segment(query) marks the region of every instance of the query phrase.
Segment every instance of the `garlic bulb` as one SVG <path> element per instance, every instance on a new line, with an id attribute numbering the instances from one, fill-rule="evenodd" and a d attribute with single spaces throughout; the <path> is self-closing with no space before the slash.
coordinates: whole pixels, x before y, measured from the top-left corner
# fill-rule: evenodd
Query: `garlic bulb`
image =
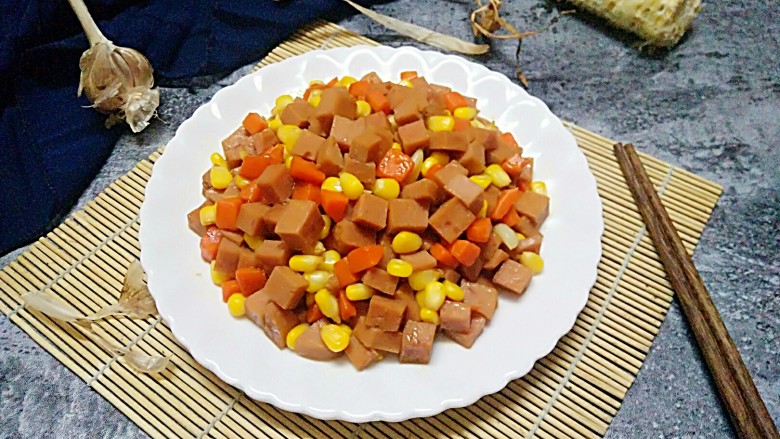
<path id="1" fill-rule="evenodd" d="M 110 115 L 106 123 L 107 128 L 120 120 L 125 120 L 134 132 L 140 132 L 148 125 L 159 104 L 159 90 L 154 89 L 153 69 L 147 58 L 137 50 L 116 46 L 102 34 L 87 10 L 82 0 L 69 0 L 72 7 L 83 27 L 91 46 L 81 57 L 79 64 L 81 72 L 78 95 L 84 92 L 94 108 L 102 113 Z"/>

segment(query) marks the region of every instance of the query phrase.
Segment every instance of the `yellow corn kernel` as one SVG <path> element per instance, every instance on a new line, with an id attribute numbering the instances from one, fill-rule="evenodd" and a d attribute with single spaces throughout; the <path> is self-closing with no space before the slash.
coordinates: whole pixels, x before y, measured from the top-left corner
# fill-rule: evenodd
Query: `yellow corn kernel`
<path id="1" fill-rule="evenodd" d="M 228 299 L 227 305 L 229 311 L 232 316 L 237 317 L 241 317 L 245 315 L 245 297 L 240 293 L 233 293 Z"/>
<path id="2" fill-rule="evenodd" d="M 348 325 L 344 323 L 343 323 L 338 326 L 340 327 L 350 335 L 351 335 L 353 331 L 351 327 Z"/>
<path id="3" fill-rule="evenodd" d="M 408 262 L 398 259 L 392 259 L 387 263 L 386 270 L 390 275 L 403 278 L 409 277 L 413 272 L 413 266 Z"/>
<path id="4" fill-rule="evenodd" d="M 436 159 L 432 157 L 427 157 L 423 162 L 421 168 L 421 174 L 425 177 L 427 177 L 428 173 L 432 167 L 439 164 L 436 160 Z"/>
<path id="5" fill-rule="evenodd" d="M 258 236 L 246 234 L 246 232 L 243 237 L 248 246 L 253 250 L 254 250 L 263 242 L 263 238 Z"/>
<path id="6" fill-rule="evenodd" d="M 402 150 L 402 146 L 397 142 L 393 142 L 391 148 L 397 150 Z"/>
<path id="7" fill-rule="evenodd" d="M 427 128 L 434 132 L 443 131 L 452 131 L 454 128 L 454 118 L 451 116 L 431 116 L 427 119 L 426 124 Z"/>
<path id="8" fill-rule="evenodd" d="M 330 191 L 335 192 L 342 192 L 342 188 L 341 181 L 338 177 L 327 177 L 321 185 L 321 189 Z"/>
<path id="9" fill-rule="evenodd" d="M 521 264 L 530 270 L 535 274 L 537 274 L 541 272 L 545 263 L 539 254 L 531 252 L 524 252 L 520 254 L 518 259 Z"/>
<path id="10" fill-rule="evenodd" d="M 228 166 L 226 161 L 222 155 L 216 152 L 210 155 L 210 160 L 213 165 L 227 168 Z"/>
<path id="11" fill-rule="evenodd" d="M 467 107 L 460 107 L 455 109 L 453 114 L 456 118 L 468 120 L 472 120 L 477 116 L 477 111 L 475 108 Z"/>
<path id="12" fill-rule="evenodd" d="M 372 188 L 373 194 L 381 198 L 388 200 L 395 199 L 399 197 L 400 191 L 400 186 L 398 182 L 394 179 L 390 178 L 380 178 L 376 179 Z"/>
<path id="13" fill-rule="evenodd" d="M 333 272 L 335 263 L 341 259 L 341 255 L 335 250 L 327 250 L 322 254 L 323 260 L 318 266 L 318 270 L 322 270 L 330 272 Z"/>
<path id="14" fill-rule="evenodd" d="M 294 271 L 306 273 L 307 272 L 315 271 L 320 263 L 323 262 L 323 258 L 321 256 L 311 255 L 296 255 L 291 257 L 288 263 L 289 267 Z"/>
<path id="15" fill-rule="evenodd" d="M 278 130 L 283 124 L 279 118 L 275 117 L 269 120 L 268 123 L 269 128 L 271 129 L 275 132 L 279 131 Z"/>
<path id="16" fill-rule="evenodd" d="M 322 288 L 315 293 L 315 302 L 322 313 L 327 317 L 341 324 L 341 322 L 337 298 L 329 290 Z"/>
<path id="17" fill-rule="evenodd" d="M 315 255 L 322 255 L 326 250 L 324 243 L 321 242 L 323 241 L 318 241 L 315 245 L 315 247 L 312 253 Z"/>
<path id="18" fill-rule="evenodd" d="M 547 189 L 546 184 L 542 181 L 533 181 L 530 187 L 532 191 L 538 193 L 538 194 L 547 195 Z"/>
<path id="19" fill-rule="evenodd" d="M 408 80 L 401 80 L 399 83 L 399 85 L 410 88 L 414 87 L 413 86 L 413 84 Z"/>
<path id="20" fill-rule="evenodd" d="M 455 283 L 448 280 L 443 281 L 443 287 L 446 297 L 454 301 L 462 301 L 464 298 L 464 291 L 460 286 Z"/>
<path id="21" fill-rule="evenodd" d="M 474 175 L 468 178 L 475 183 L 483 189 L 487 189 L 488 186 L 492 183 L 492 179 L 488 175 L 484 174 L 477 174 L 479 175 Z"/>
<path id="22" fill-rule="evenodd" d="M 427 284 L 434 281 L 438 281 L 444 273 L 439 269 L 427 269 L 419 271 L 413 273 L 408 279 L 410 285 L 415 291 L 419 291 L 424 289 Z"/>
<path id="23" fill-rule="evenodd" d="M 210 182 L 212 186 L 216 189 L 224 189 L 231 183 L 233 179 L 233 175 L 226 167 L 218 166 L 213 166 L 210 171 Z"/>
<path id="24" fill-rule="evenodd" d="M 318 80 L 317 79 L 309 81 L 308 85 L 310 86 L 317 85 L 324 85 L 324 83 L 322 80 Z"/>
<path id="25" fill-rule="evenodd" d="M 420 310 L 420 317 L 422 321 L 433 324 L 438 325 L 440 322 L 440 318 L 437 312 L 431 309 L 422 307 Z"/>
<path id="26" fill-rule="evenodd" d="M 507 249 L 512 250 L 518 246 L 519 242 L 518 236 L 517 236 L 515 231 L 510 228 L 510 227 L 503 223 L 499 223 L 493 226 L 493 232 L 500 238 Z"/>
<path id="27" fill-rule="evenodd" d="M 366 300 L 372 297 L 374 293 L 374 289 L 362 283 L 356 283 L 347 286 L 345 290 L 346 296 L 349 300 L 353 301 Z"/>
<path id="28" fill-rule="evenodd" d="M 286 344 L 289 349 L 295 351 L 296 342 L 299 336 L 308 329 L 310 325 L 307 323 L 301 323 L 296 326 L 288 332 L 286 339 Z"/>
<path id="29" fill-rule="evenodd" d="M 488 208 L 488 201 L 483 199 L 482 206 L 479 211 L 477 215 L 479 218 L 483 218 L 487 216 Z"/>
<path id="30" fill-rule="evenodd" d="M 525 235 L 519 232 L 516 232 L 516 235 L 519 241 L 522 241 L 526 239 Z"/>
<path id="31" fill-rule="evenodd" d="M 210 265 L 210 276 L 212 280 L 215 285 L 219 286 L 227 280 L 231 277 L 218 271 L 215 268 L 216 261 L 212 261 Z"/>
<path id="32" fill-rule="evenodd" d="M 323 214 L 322 213 L 322 218 L 324 222 L 324 224 L 322 230 L 321 230 L 319 235 L 319 239 L 324 239 L 329 235 L 331 228 L 332 224 L 332 220 L 329 215 Z"/>
<path id="33" fill-rule="evenodd" d="M 442 283 L 437 281 L 427 283 L 423 291 L 416 294 L 422 295 L 422 304 L 418 299 L 418 304 L 422 307 L 428 308 L 434 310 L 438 310 L 443 304 L 446 297 Z"/>
<path id="34" fill-rule="evenodd" d="M 299 126 L 286 124 L 280 127 L 277 131 L 277 136 L 281 142 L 285 145 L 285 149 L 291 151 L 303 131 L 298 127 Z"/>
<path id="35" fill-rule="evenodd" d="M 287 169 L 290 169 L 291 167 L 292 160 L 294 156 L 292 154 L 288 154 L 286 150 L 285 151 L 284 163 Z"/>
<path id="36" fill-rule="evenodd" d="M 422 149 L 417 149 L 411 156 L 414 165 L 412 171 L 409 176 L 405 182 L 406 183 L 414 182 L 418 179 L 421 172 L 422 165 L 424 158 L 424 153 Z"/>
<path id="37" fill-rule="evenodd" d="M 294 100 L 292 96 L 288 95 L 282 95 L 275 99 L 275 106 L 273 110 L 272 109 L 272 114 L 276 115 L 280 114 L 285 109 L 287 105 L 291 104 Z"/>
<path id="38" fill-rule="evenodd" d="M 313 90 L 310 94 L 307 101 L 313 107 L 318 107 L 321 101 L 321 95 L 322 91 L 320 90 Z"/>
<path id="39" fill-rule="evenodd" d="M 338 86 L 349 87 L 352 83 L 357 82 L 357 79 L 351 76 L 344 76 L 338 81 L 336 85 Z"/>
<path id="40" fill-rule="evenodd" d="M 391 245 L 394 252 L 401 254 L 405 254 L 415 252 L 422 246 L 422 238 L 417 234 L 412 232 L 402 231 L 397 234 L 393 239 Z"/>
<path id="41" fill-rule="evenodd" d="M 199 214 L 200 223 L 204 226 L 215 224 L 216 220 L 216 205 L 208 205 L 210 206 L 205 206 L 200 209 Z"/>
<path id="42" fill-rule="evenodd" d="M 304 277 L 308 283 L 307 292 L 311 293 L 315 293 L 320 290 L 324 288 L 328 282 L 331 276 L 331 272 L 320 270 L 314 270 L 316 271 L 307 272 L 303 274 Z"/>
<path id="43" fill-rule="evenodd" d="M 501 166 L 496 164 L 491 164 L 486 168 L 484 172 L 490 177 L 493 184 L 499 188 L 507 187 L 511 182 L 511 178 Z"/>
<path id="44" fill-rule="evenodd" d="M 356 113 L 358 117 L 363 117 L 367 116 L 371 114 L 372 109 L 369 103 L 364 100 L 359 100 L 356 102 L 357 108 L 357 109 Z"/>
<path id="45" fill-rule="evenodd" d="M 251 183 L 251 181 L 239 175 L 236 175 L 234 179 L 237 187 L 240 189 L 246 186 Z"/>
<path id="46" fill-rule="evenodd" d="M 348 346 L 350 339 L 350 334 L 338 325 L 333 324 L 329 324 L 322 327 L 320 331 L 320 335 L 321 339 L 328 349 L 334 352 L 341 352 Z"/>
<path id="47" fill-rule="evenodd" d="M 364 187 L 361 181 L 357 177 L 352 174 L 346 172 L 342 172 L 339 177 L 341 185 L 342 191 L 347 198 L 351 200 L 355 200 L 359 198 L 364 192 Z"/>

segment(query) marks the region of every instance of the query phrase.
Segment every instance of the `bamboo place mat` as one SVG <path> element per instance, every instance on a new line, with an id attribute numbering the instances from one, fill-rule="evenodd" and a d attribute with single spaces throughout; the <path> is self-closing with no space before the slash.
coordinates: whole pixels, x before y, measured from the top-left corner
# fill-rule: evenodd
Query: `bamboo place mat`
<path id="1" fill-rule="evenodd" d="M 39 344 L 153 437 L 480 437 L 602 437 L 639 370 L 670 305 L 673 293 L 611 150 L 614 142 L 567 122 L 596 177 L 604 214 L 603 255 L 598 266 L 598 278 L 573 329 L 525 377 L 515 380 L 498 393 L 484 397 L 470 407 L 448 410 L 436 416 L 395 423 L 375 422 L 359 424 L 337 421 L 322 421 L 251 400 L 196 363 L 178 343 L 166 324 L 157 317 L 145 320 L 109 319 L 97 325 L 102 334 L 118 343 L 154 355 L 173 354 L 172 366 L 158 377 L 137 374 L 70 327 L 23 308 L 21 294 L 47 289 L 87 315 L 116 300 L 128 265 L 140 256 L 138 215 L 145 187 L 160 151 L 140 163 L 79 211 L 0 271 L 0 309 Z M 688 250 L 692 252 L 722 190 L 716 184 L 643 154 L 642 159 Z M 318 48 L 376 43 L 328 23 L 318 23 L 301 31 L 262 60 L 261 66 Z"/>

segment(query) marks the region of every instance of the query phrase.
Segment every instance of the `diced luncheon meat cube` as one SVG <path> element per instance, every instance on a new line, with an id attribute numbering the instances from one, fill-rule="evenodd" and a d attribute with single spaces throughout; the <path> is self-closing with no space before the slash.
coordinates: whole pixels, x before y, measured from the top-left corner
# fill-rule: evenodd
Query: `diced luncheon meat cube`
<path id="1" fill-rule="evenodd" d="M 520 254 L 524 252 L 540 253 L 542 241 L 544 236 L 538 232 L 537 234 L 527 237 L 519 243 L 517 247 L 513 250 L 513 254 Z"/>
<path id="2" fill-rule="evenodd" d="M 451 161 L 446 165 L 436 172 L 433 179 L 440 187 L 445 187 L 449 181 L 458 175 L 464 176 L 468 176 L 468 170 L 462 166 L 459 162 L 455 161 Z"/>
<path id="3" fill-rule="evenodd" d="M 309 124 L 309 118 L 313 112 L 313 107 L 305 100 L 299 98 L 286 106 L 280 115 L 280 119 L 283 124 L 297 126 L 301 128 L 306 128 Z"/>
<path id="4" fill-rule="evenodd" d="M 260 268 L 269 273 L 277 266 L 287 265 L 291 255 L 291 251 L 284 241 L 272 240 L 267 239 L 259 244 L 255 251 L 256 260 Z"/>
<path id="5" fill-rule="evenodd" d="M 380 356 L 375 350 L 365 347 L 358 338 L 351 334 L 349 343 L 344 352 L 355 368 L 359 371 L 363 370 L 369 366 L 372 363 L 378 360 Z"/>
<path id="6" fill-rule="evenodd" d="M 307 130 L 303 130 L 300 136 L 292 148 L 292 154 L 300 156 L 311 161 L 315 161 L 321 148 L 325 142 L 324 138 Z"/>
<path id="7" fill-rule="evenodd" d="M 549 211 L 549 198 L 548 196 L 531 191 L 525 191 L 515 203 L 514 205 L 520 215 L 524 216 L 530 219 L 535 227 L 539 227 L 544 222 L 548 215 Z"/>
<path id="8" fill-rule="evenodd" d="M 407 283 L 400 285 L 395 294 L 394 299 L 401 301 L 406 304 L 406 310 L 403 317 L 404 323 L 409 320 L 416 321 L 421 321 L 420 312 L 420 307 L 415 298 L 415 293 Z"/>
<path id="9" fill-rule="evenodd" d="M 256 183 L 260 192 L 261 200 L 267 204 L 272 204 L 279 203 L 287 199 L 291 196 L 293 188 L 293 179 L 290 175 L 288 169 L 282 164 L 269 165 L 258 178 Z"/>
<path id="10" fill-rule="evenodd" d="M 240 256 L 240 251 L 241 247 L 239 245 L 228 239 L 222 239 L 219 244 L 215 260 L 214 270 L 232 278 L 234 275 Z"/>
<path id="11" fill-rule="evenodd" d="M 425 231 L 428 226 L 428 209 L 414 200 L 404 199 L 393 199 L 389 201 L 387 226 L 387 230 L 391 233 L 395 234 L 401 231 L 407 231 L 419 233 Z"/>
<path id="12" fill-rule="evenodd" d="M 286 204 L 276 204 L 268 209 L 263 216 L 263 222 L 266 228 L 266 236 L 274 235 L 275 228 L 283 214 L 286 208 Z"/>
<path id="13" fill-rule="evenodd" d="M 349 148 L 349 155 L 352 159 L 363 162 L 375 161 L 379 153 L 380 147 L 384 139 L 372 130 L 366 130 L 353 139 Z"/>
<path id="14" fill-rule="evenodd" d="M 322 328 L 329 323 L 326 319 L 320 319 L 304 331 L 297 339 L 295 343 L 295 352 L 300 356 L 314 360 L 323 361 L 331 360 L 342 354 L 339 352 L 334 352 L 327 348 L 321 337 L 320 333 Z"/>
<path id="15" fill-rule="evenodd" d="M 342 170 L 344 163 L 343 155 L 333 137 L 329 137 L 323 144 L 318 154 L 316 163 L 320 170 L 328 176 L 337 176 Z"/>
<path id="16" fill-rule="evenodd" d="M 466 135 L 461 132 L 449 131 L 440 131 L 432 134 L 430 138 L 430 144 L 428 149 L 433 151 L 458 152 L 465 152 L 468 145 Z"/>
<path id="17" fill-rule="evenodd" d="M 480 275 L 484 265 L 484 261 L 478 257 L 471 265 L 466 265 L 462 264 L 458 266 L 458 270 L 464 279 L 474 282 L 478 279 Z"/>
<path id="18" fill-rule="evenodd" d="M 469 330 L 471 319 L 471 307 L 464 303 L 447 300 L 440 309 L 441 327 L 444 330 L 449 330 L 459 332 L 464 332 Z"/>
<path id="19" fill-rule="evenodd" d="M 354 121 L 341 116 L 335 116 L 330 131 L 330 136 L 334 139 L 341 150 L 347 151 L 351 146 L 353 139 L 365 131 L 366 123 L 364 118 L 359 119 Z"/>
<path id="20" fill-rule="evenodd" d="M 487 322 L 486 318 L 480 315 L 473 315 L 471 319 L 470 325 L 468 330 L 464 332 L 460 332 L 448 330 L 444 330 L 443 334 L 464 347 L 469 348 L 473 345 L 475 341 L 481 334 Z"/>
<path id="21" fill-rule="evenodd" d="M 463 167 L 467 169 L 469 174 L 472 175 L 482 173 L 486 166 L 485 151 L 484 146 L 475 142 L 471 142 L 467 147 L 465 151 L 458 159 L 458 160 Z"/>
<path id="22" fill-rule="evenodd" d="M 430 131 L 428 131 L 423 120 L 420 120 L 398 127 L 398 135 L 404 152 L 409 155 L 418 149 L 427 148 L 430 142 Z"/>
<path id="23" fill-rule="evenodd" d="M 412 265 L 413 271 L 419 271 L 434 268 L 436 267 L 437 263 L 436 259 L 426 250 L 421 250 L 414 253 L 401 255 L 400 259 L 407 262 Z"/>
<path id="24" fill-rule="evenodd" d="M 252 135 L 251 140 L 254 148 L 254 152 L 258 155 L 263 153 L 270 148 L 278 144 L 279 141 L 274 131 L 269 128 L 265 129 Z"/>
<path id="25" fill-rule="evenodd" d="M 401 342 L 402 334 L 398 332 L 383 331 L 377 328 L 370 327 L 366 325 L 364 315 L 358 319 L 352 333 L 367 347 L 383 351 L 395 353 L 399 353 L 401 349 Z"/>
<path id="26" fill-rule="evenodd" d="M 251 295 L 245 299 L 245 311 L 248 318 L 258 326 L 262 328 L 264 325 L 264 318 L 266 309 L 271 302 L 272 302 L 266 290 L 261 289 L 261 290 Z"/>
<path id="27" fill-rule="evenodd" d="M 379 131 L 384 130 L 390 130 L 391 126 L 389 120 L 384 112 L 376 112 L 362 118 L 366 124 L 366 128 L 372 128 Z"/>
<path id="28" fill-rule="evenodd" d="M 352 212 L 352 221 L 360 225 L 373 230 L 378 230 L 382 229 L 386 226 L 388 209 L 388 201 L 373 194 L 363 193 L 357 201 Z"/>
<path id="29" fill-rule="evenodd" d="M 262 203 L 244 203 L 240 208 L 238 217 L 236 223 L 236 227 L 243 232 L 255 236 L 265 236 L 266 230 L 263 220 L 264 216 L 270 208 L 270 207 Z"/>
<path id="30" fill-rule="evenodd" d="M 522 149 L 516 146 L 506 142 L 498 138 L 495 142 L 495 147 L 487 152 L 486 157 L 489 163 L 502 163 L 509 158 L 517 154 L 522 154 Z"/>
<path id="31" fill-rule="evenodd" d="M 259 268 L 259 263 L 255 254 L 251 249 L 246 247 L 241 247 L 239 254 L 239 260 L 237 265 L 237 269 L 245 267 L 252 267 Z"/>
<path id="32" fill-rule="evenodd" d="M 345 255 L 356 248 L 376 244 L 376 235 L 374 231 L 360 226 L 351 221 L 343 220 L 337 223 L 333 228 L 331 232 L 333 239 L 335 248 L 340 254 Z"/>
<path id="33" fill-rule="evenodd" d="M 442 204 L 430 218 L 429 223 L 433 230 L 444 240 L 449 243 L 454 242 L 468 227 L 476 218 L 474 214 L 457 198 L 452 198 Z"/>
<path id="34" fill-rule="evenodd" d="M 324 221 L 316 203 L 309 200 L 294 200 L 289 200 L 284 212 L 275 228 L 275 233 L 294 250 L 299 250 L 306 253 L 313 251 L 316 244 L 319 239 L 319 235 L 324 225 Z"/>
<path id="35" fill-rule="evenodd" d="M 533 272 L 518 262 L 510 259 L 504 262 L 496 272 L 493 277 L 493 282 L 497 285 L 502 287 L 509 291 L 520 295 L 524 293 L 530 283 Z"/>
<path id="36" fill-rule="evenodd" d="M 472 310 L 488 319 L 492 319 L 498 304 L 498 290 L 495 288 L 480 282 L 472 282 L 463 280 L 460 285 L 464 292 L 464 298 L 463 303 L 470 306 Z"/>
<path id="37" fill-rule="evenodd" d="M 293 309 L 298 305 L 306 290 L 308 283 L 304 277 L 285 266 L 276 266 L 271 273 L 264 288 L 268 293 L 270 298 L 283 309 Z"/>
<path id="38" fill-rule="evenodd" d="M 224 238 L 225 238 L 233 242 L 238 245 L 241 245 L 243 242 L 243 234 L 228 230 L 221 229 L 220 232 Z"/>
<path id="39" fill-rule="evenodd" d="M 223 153 L 229 167 L 234 168 L 240 165 L 242 160 L 241 153 L 254 153 L 254 146 L 249 135 L 243 127 L 240 127 L 226 138 L 222 142 Z"/>
<path id="40" fill-rule="evenodd" d="M 319 105 L 314 109 L 314 115 L 320 122 L 324 129 L 330 130 L 332 122 L 335 116 L 342 116 L 350 120 L 355 119 L 356 113 L 356 101 L 348 92 L 346 88 L 342 87 L 332 87 L 322 91 Z"/>
<path id="41" fill-rule="evenodd" d="M 286 338 L 290 330 L 300 323 L 299 319 L 293 311 L 287 309 L 283 309 L 272 301 L 265 306 L 265 312 L 263 318 L 263 324 L 262 328 L 270 340 L 280 349 L 286 348 Z"/>
<path id="42" fill-rule="evenodd" d="M 459 174 L 450 179 L 444 186 L 444 190 L 449 194 L 457 198 L 473 213 L 478 213 L 482 207 L 484 198 L 483 193 L 483 189 L 478 185 L 467 177 Z"/>
<path id="43" fill-rule="evenodd" d="M 374 267 L 366 271 L 362 278 L 362 282 L 366 285 L 375 289 L 383 293 L 391 296 L 395 294 L 396 289 L 398 282 L 398 278 L 389 274 L 383 269 Z"/>
<path id="44" fill-rule="evenodd" d="M 437 326 L 433 324 L 425 322 L 407 321 L 403 331 L 399 361 L 405 363 L 428 364 L 431 356 Z"/>
<path id="45" fill-rule="evenodd" d="M 404 101 L 394 108 L 394 117 L 396 122 L 400 127 L 420 120 L 422 119 L 419 108 L 415 102 L 411 101 Z"/>
<path id="46" fill-rule="evenodd" d="M 488 213 L 492 213 L 497 203 L 497 201 L 501 191 L 495 186 L 491 184 L 484 192 L 484 197 L 488 204 Z"/>
<path id="47" fill-rule="evenodd" d="M 536 235 L 540 233 L 538 227 L 534 224 L 533 220 L 526 216 L 520 216 L 520 217 L 517 223 L 513 228 L 515 230 L 519 232 L 525 236 L 532 236 Z"/>
<path id="48" fill-rule="evenodd" d="M 444 279 L 454 283 L 458 283 L 459 282 L 461 277 L 459 273 L 455 270 L 450 268 L 445 268 L 443 277 Z"/>
<path id="49" fill-rule="evenodd" d="M 372 186 L 376 179 L 376 164 L 372 162 L 367 163 L 355 160 L 347 155 L 344 158 L 344 164 L 343 171 L 352 174 L 360 180 L 364 185 L 368 187 Z"/>
<path id="50" fill-rule="evenodd" d="M 491 257 L 487 259 L 484 259 L 484 264 L 482 268 L 486 270 L 492 270 L 496 269 L 499 265 L 508 259 L 508 254 L 504 251 L 499 249 L 495 251 Z"/>
<path id="51" fill-rule="evenodd" d="M 369 308 L 365 320 L 365 324 L 370 327 L 374 327 L 383 331 L 398 331 L 407 306 L 402 300 L 398 300 L 380 295 L 374 295 L 370 301 Z"/>
<path id="52" fill-rule="evenodd" d="M 401 194 L 402 198 L 414 200 L 419 202 L 424 205 L 428 205 L 435 204 L 441 197 L 441 188 L 430 179 L 425 178 L 403 186 Z"/>

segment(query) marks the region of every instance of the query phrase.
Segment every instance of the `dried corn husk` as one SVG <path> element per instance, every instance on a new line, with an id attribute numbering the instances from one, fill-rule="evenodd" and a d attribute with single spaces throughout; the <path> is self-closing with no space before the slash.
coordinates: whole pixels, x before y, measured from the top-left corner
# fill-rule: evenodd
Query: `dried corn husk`
<path id="1" fill-rule="evenodd" d="M 134 132 L 139 132 L 145 128 L 159 105 L 159 90 L 154 89 L 153 69 L 147 58 L 135 49 L 116 46 L 103 35 L 90 15 L 83 0 L 68 0 L 80 21 L 90 44 L 90 48 L 82 54 L 79 64 L 81 72 L 78 95 L 84 92 L 94 108 L 110 117 L 106 121 L 107 128 L 119 121 L 125 120 Z"/>
<path id="2" fill-rule="evenodd" d="M 26 294 L 22 296 L 26 308 L 33 309 L 59 321 L 69 323 L 78 329 L 82 334 L 113 355 L 121 358 L 134 369 L 143 373 L 158 373 L 165 369 L 169 363 L 171 356 L 152 356 L 118 345 L 113 342 L 98 335 L 93 328 L 93 322 L 113 315 L 124 315 L 135 318 L 140 318 L 158 314 L 154 302 L 143 280 L 143 270 L 138 262 L 134 261 L 130 266 L 126 275 L 118 303 L 105 307 L 91 316 L 84 316 L 80 312 L 51 292 L 42 290 Z"/>
<path id="3" fill-rule="evenodd" d="M 691 25 L 701 8 L 701 0 L 570 0 L 572 4 L 583 8 L 606 19 L 611 23 L 619 27 L 637 34 L 653 46 L 668 47 L 675 45 Z"/>
<path id="4" fill-rule="evenodd" d="M 365 15 L 380 24 L 403 35 L 407 36 L 425 44 L 460 53 L 474 55 L 487 53 L 490 49 L 489 45 L 483 44 L 475 44 L 416 25 L 381 14 L 359 5 L 350 0 L 343 0 Z"/>

